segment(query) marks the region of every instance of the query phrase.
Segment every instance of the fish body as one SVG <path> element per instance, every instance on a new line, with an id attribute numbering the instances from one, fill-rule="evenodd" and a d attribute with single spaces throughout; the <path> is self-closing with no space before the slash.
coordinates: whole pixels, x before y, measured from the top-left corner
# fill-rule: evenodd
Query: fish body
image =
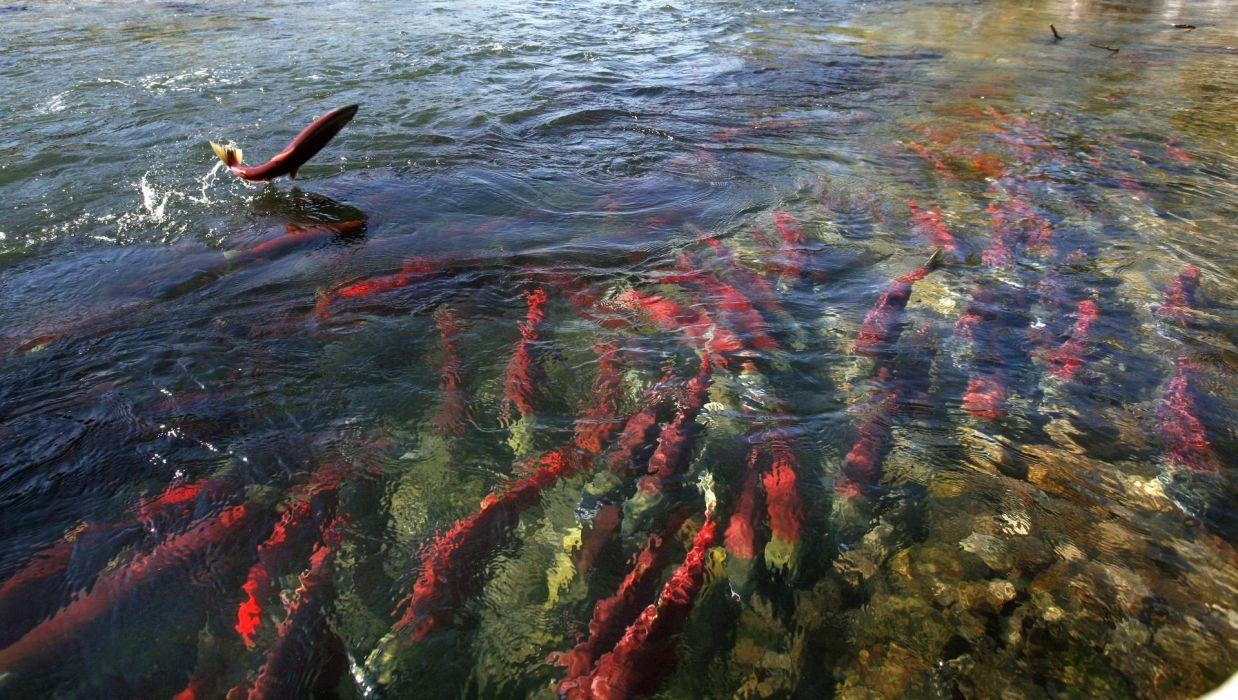
<path id="1" fill-rule="evenodd" d="M 582 684 L 588 677 L 599 658 L 621 640 L 628 626 L 654 597 L 658 581 L 668 562 L 671 541 L 669 537 L 653 534 L 649 538 L 646 545 L 634 559 L 632 567 L 614 595 L 598 602 L 594 607 L 592 617 L 588 625 L 589 637 L 569 651 L 558 656 L 554 663 L 567 668 L 567 675 L 559 687 L 560 694 L 569 697 L 585 692 Z"/>
<path id="2" fill-rule="evenodd" d="M 1158 314 L 1163 318 L 1172 323 L 1181 327 L 1187 327 L 1192 319 L 1195 310 L 1196 300 L 1196 292 L 1200 282 L 1201 270 L 1193 265 L 1187 265 L 1174 280 L 1166 292 L 1164 301 L 1157 309 Z"/>
<path id="3" fill-rule="evenodd" d="M 567 697 L 628 698 L 654 693 L 673 664 L 677 643 L 704 583 L 706 569 L 709 562 L 709 551 L 715 540 L 716 522 L 709 517 L 696 536 L 686 558 L 667 581 L 656 603 L 648 605 L 611 651 L 600 658 L 593 672 L 580 687 L 581 693 L 569 693 Z"/>
<path id="4" fill-rule="evenodd" d="M 898 395 L 892 388 L 888 371 L 882 368 L 875 378 L 877 386 L 874 396 L 864 410 L 867 416 L 858 429 L 854 444 L 844 459 L 843 467 L 835 482 L 835 489 L 838 494 L 852 500 L 868 496 L 877 488 L 882 474 L 882 463 L 892 448 L 893 418 L 898 408 Z"/>
<path id="5" fill-rule="evenodd" d="M 401 272 L 371 277 L 346 283 L 327 291 L 320 297 L 315 306 L 315 316 L 320 320 L 325 320 L 331 315 L 333 305 L 344 302 L 365 300 L 375 296 L 433 278 L 442 271 L 427 260 L 418 260 L 407 263 Z"/>
<path id="6" fill-rule="evenodd" d="M 615 302 L 623 308 L 639 310 L 663 330 L 678 332 L 700 349 L 714 355 L 719 363 L 725 366 L 726 357 L 743 349 L 743 343 L 728 329 L 717 324 L 703 311 L 686 306 L 660 295 L 647 294 L 634 290 L 628 290 L 616 296 Z"/>
<path id="7" fill-rule="evenodd" d="M 300 576 L 298 588 L 277 631 L 276 638 L 248 694 L 250 700 L 273 698 L 297 697 L 315 690 L 314 695 L 335 685 L 347 669 L 344 644 L 329 628 L 326 618 L 327 607 L 334 594 L 331 572 L 340 537 L 341 520 L 337 519 L 327 530 L 326 534 L 311 556 L 309 568 Z M 312 678 L 318 688 L 301 687 Z"/>
<path id="8" fill-rule="evenodd" d="M 537 361 L 535 349 L 539 343 L 541 329 L 545 321 L 544 306 L 548 299 L 546 292 L 539 287 L 527 295 L 528 309 L 525 320 L 518 324 L 521 337 L 508 364 L 505 377 L 501 417 L 504 423 L 510 423 L 513 419 L 511 407 L 515 407 L 519 418 L 530 420 L 534 414 L 539 395 L 546 380 L 545 374 Z"/>
<path id="9" fill-rule="evenodd" d="M 1098 306 L 1090 299 L 1085 299 L 1079 303 L 1072 335 L 1059 347 L 1050 352 L 1047 358 L 1051 374 L 1066 381 L 1071 381 L 1086 364 L 1090 345 L 1091 328 L 1100 318 Z"/>
<path id="10" fill-rule="evenodd" d="M 322 243 L 337 238 L 341 239 L 359 236 L 365 232 L 365 222 L 360 220 L 351 220 L 304 228 L 289 224 L 283 234 L 249 248 L 226 252 L 225 257 L 232 267 L 239 267 L 259 261 L 270 261 L 284 256 L 302 247 Z"/>
<path id="11" fill-rule="evenodd" d="M 876 355 L 896 341 L 902 329 L 900 322 L 912 292 L 914 283 L 922 279 L 937 266 L 943 249 L 938 247 L 923 267 L 893 280 L 882 293 L 877 302 L 866 316 L 853 346 L 853 353 L 863 355 Z"/>
<path id="12" fill-rule="evenodd" d="M 352 120 L 358 110 L 358 105 L 354 104 L 330 111 L 315 120 L 295 137 L 284 150 L 263 164 L 254 166 L 241 165 L 243 155 L 241 149 L 211 142 L 211 148 L 232 173 L 243 179 L 251 181 L 268 181 L 285 175 L 295 180 L 299 168 L 314 156 L 334 138 L 342 128 Z"/>
<path id="13" fill-rule="evenodd" d="M 89 590 L 83 592 L 58 612 L 0 651 L 0 673 L 27 671 L 45 665 L 64 653 L 74 638 L 80 636 L 84 628 L 115 609 L 116 605 L 153 582 L 182 570 L 186 559 L 228 546 L 257 516 L 252 508 L 240 503 L 216 515 L 202 520 L 195 526 L 166 540 L 149 553 L 140 555 L 100 576 Z"/>

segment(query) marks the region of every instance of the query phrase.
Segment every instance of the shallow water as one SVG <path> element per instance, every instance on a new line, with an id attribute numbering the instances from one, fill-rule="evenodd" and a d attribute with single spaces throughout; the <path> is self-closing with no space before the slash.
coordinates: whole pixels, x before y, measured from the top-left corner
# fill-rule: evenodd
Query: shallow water
<path id="1" fill-rule="evenodd" d="M 0 6 L 0 99 L 9 118 L 0 142 L 0 612 L 0 696 L 340 695 L 521 697 L 611 691 L 674 697 L 1197 696 L 1238 670 L 1235 347 L 1238 25 L 1225 2 L 846 3 L 600 2 L 429 3 L 412 13 L 399 3 L 46 3 Z M 259 163 L 326 108 L 359 102 L 360 114 L 293 182 L 249 186 L 216 167 L 206 140 L 233 140 Z"/>

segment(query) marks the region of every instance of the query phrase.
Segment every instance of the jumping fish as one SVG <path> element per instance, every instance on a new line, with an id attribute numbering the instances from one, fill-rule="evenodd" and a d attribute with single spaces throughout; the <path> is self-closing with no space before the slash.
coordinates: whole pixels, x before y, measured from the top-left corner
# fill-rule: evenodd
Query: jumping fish
<path id="1" fill-rule="evenodd" d="M 326 146 L 339 131 L 353 119 L 359 106 L 354 104 L 330 111 L 315 120 L 295 137 L 284 150 L 262 165 L 252 166 L 242 166 L 242 149 L 210 142 L 211 148 L 229 170 L 242 179 L 253 181 L 267 181 L 286 175 L 295 180 L 299 168 Z"/>

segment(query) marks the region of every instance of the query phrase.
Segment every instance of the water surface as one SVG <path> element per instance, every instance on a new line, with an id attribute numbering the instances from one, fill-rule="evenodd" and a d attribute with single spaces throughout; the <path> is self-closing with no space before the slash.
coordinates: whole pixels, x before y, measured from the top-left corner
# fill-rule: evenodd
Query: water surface
<path id="1" fill-rule="evenodd" d="M 1 695 L 220 697 L 227 694 L 536 697 L 612 692 L 670 697 L 1193 697 L 1222 684 L 1238 667 L 1235 374 L 1238 29 L 1225 2 L 919 3 L 635 2 L 394 3 L 56 2 L 1 6 L 0 97 L 8 119 L 0 144 L 0 642 Z M 248 185 L 217 169 L 206 140 L 234 141 L 260 163 L 322 111 L 355 102 L 361 113 L 293 182 Z"/>

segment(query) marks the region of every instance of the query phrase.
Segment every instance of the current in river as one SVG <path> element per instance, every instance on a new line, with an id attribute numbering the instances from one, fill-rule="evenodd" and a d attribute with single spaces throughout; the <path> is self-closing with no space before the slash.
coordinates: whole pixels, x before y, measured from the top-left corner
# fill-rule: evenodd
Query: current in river
<path id="1" fill-rule="evenodd" d="M 1237 324 L 1238 16 L 1229 2 L 1006 0 L 424 2 L 47 2 L 0 5 L 0 660 L 0 697 L 894 698 L 1199 697 L 1238 671 Z M 358 114 L 293 180 L 245 183 L 217 162 L 208 141 L 242 147 L 246 165 L 263 163 L 320 114 L 354 103 Z"/>

